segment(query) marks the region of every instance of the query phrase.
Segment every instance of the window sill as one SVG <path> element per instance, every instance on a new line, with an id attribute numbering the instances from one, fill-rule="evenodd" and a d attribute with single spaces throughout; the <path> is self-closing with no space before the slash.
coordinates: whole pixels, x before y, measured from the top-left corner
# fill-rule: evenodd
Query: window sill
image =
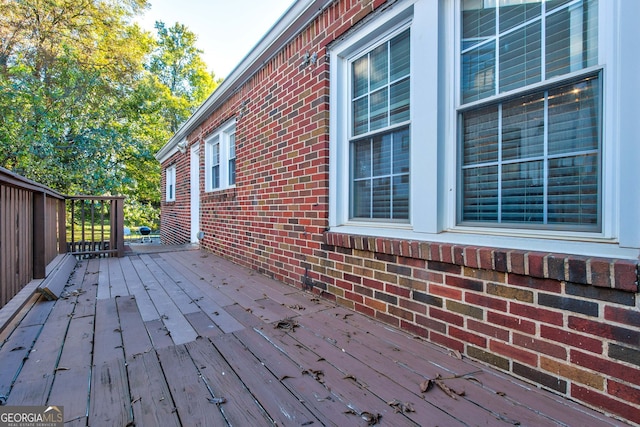
<path id="1" fill-rule="evenodd" d="M 570 248 L 555 242 L 547 241 L 548 250 L 525 239 L 519 239 L 521 248 L 504 249 L 510 245 L 497 245 L 498 239 L 492 244 L 481 243 L 476 235 L 474 241 L 465 241 L 464 236 L 457 233 L 424 234 L 412 233 L 405 235 L 398 230 L 383 230 L 379 233 L 365 234 L 361 226 L 358 231 L 353 227 L 338 227 L 324 233 L 324 243 L 333 246 L 382 253 L 389 255 L 460 265 L 465 267 L 491 270 L 544 279 L 550 279 L 621 290 L 629 292 L 638 292 L 638 281 L 637 268 L 638 251 L 619 249 L 617 245 L 608 245 L 607 250 L 602 249 L 603 244 L 594 244 L 601 248 L 600 253 L 587 254 L 565 249 Z M 614 255 L 616 247 L 626 254 L 636 254 L 628 257 Z M 582 243 L 581 247 L 591 245 Z"/>

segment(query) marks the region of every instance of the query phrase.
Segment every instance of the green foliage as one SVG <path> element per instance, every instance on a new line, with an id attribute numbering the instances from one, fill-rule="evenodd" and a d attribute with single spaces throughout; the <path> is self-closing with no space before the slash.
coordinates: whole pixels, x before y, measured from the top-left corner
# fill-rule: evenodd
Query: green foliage
<path id="1" fill-rule="evenodd" d="M 144 31 L 131 20 L 148 6 L 145 0 L 0 0 L 0 165 L 67 194 L 121 194 L 127 196 L 127 222 L 156 224 L 160 202 L 160 167 L 153 156 L 217 85 L 213 74 L 208 72 L 195 46 L 196 36 L 180 23 L 168 28 L 157 22 L 157 36 Z"/>

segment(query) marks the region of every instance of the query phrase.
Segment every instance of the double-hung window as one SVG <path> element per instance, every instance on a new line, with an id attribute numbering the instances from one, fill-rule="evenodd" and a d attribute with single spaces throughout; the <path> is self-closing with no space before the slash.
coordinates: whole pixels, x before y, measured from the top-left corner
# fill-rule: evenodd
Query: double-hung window
<path id="1" fill-rule="evenodd" d="M 598 66 L 598 0 L 462 0 L 460 10 L 460 73 L 458 123 L 458 186 L 457 221 L 458 225 L 597 232 L 602 230 L 602 71 Z"/>
<path id="2" fill-rule="evenodd" d="M 235 165 L 236 160 L 235 149 L 236 145 L 235 128 L 235 121 L 224 125 L 208 137 L 205 144 L 205 187 L 206 191 L 214 191 L 228 188 L 235 185 L 236 172 Z"/>
<path id="3" fill-rule="evenodd" d="M 177 166 L 173 165 L 168 167 L 165 172 L 166 176 L 166 188 L 165 201 L 170 202 L 175 201 L 176 171 L 176 167 Z"/>
<path id="4" fill-rule="evenodd" d="M 349 140 L 350 172 L 350 218 L 356 220 L 409 221 L 410 87 L 410 29 L 405 28 L 391 34 L 349 61 L 350 75 L 350 136 Z"/>

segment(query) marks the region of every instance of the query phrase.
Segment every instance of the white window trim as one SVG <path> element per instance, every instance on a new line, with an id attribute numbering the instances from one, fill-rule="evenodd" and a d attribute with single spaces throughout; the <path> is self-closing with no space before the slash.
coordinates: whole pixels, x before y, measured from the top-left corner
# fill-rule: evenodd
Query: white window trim
<path id="1" fill-rule="evenodd" d="M 637 123 L 639 83 L 632 70 L 640 68 L 640 56 L 627 54 L 635 40 L 640 39 L 640 31 L 632 18 L 640 15 L 640 2 L 627 2 L 619 0 L 600 0 L 599 5 L 598 30 L 598 68 L 602 69 L 603 88 L 602 213 L 602 231 L 598 233 L 567 232 L 466 227 L 456 225 L 457 181 L 457 121 L 459 69 L 457 65 L 459 36 L 458 1 L 405 0 L 398 3 L 330 48 L 330 116 L 329 229 L 335 232 L 456 244 L 482 246 L 605 257 L 637 259 L 640 254 L 640 183 L 638 166 L 640 162 L 640 128 Z M 349 122 L 348 107 L 348 60 L 407 19 L 411 19 L 411 137 L 410 224 L 398 224 L 349 221 L 349 162 L 348 137 Z M 425 52 L 439 52 L 426 56 Z"/>
<path id="2" fill-rule="evenodd" d="M 205 139 L 205 192 L 212 192 L 224 190 L 235 187 L 235 184 L 229 184 L 229 156 L 230 140 L 229 136 L 235 132 L 236 128 L 235 118 L 221 126 L 214 132 Z M 219 144 L 219 186 L 214 188 L 212 185 L 211 169 L 212 165 L 212 148 L 216 139 Z M 237 136 L 236 138 L 236 151 L 237 149 Z"/>
<path id="3" fill-rule="evenodd" d="M 176 199 L 176 165 L 171 165 L 166 170 L 165 201 L 168 202 L 174 202 Z M 173 191 L 170 190 L 173 189 Z"/>

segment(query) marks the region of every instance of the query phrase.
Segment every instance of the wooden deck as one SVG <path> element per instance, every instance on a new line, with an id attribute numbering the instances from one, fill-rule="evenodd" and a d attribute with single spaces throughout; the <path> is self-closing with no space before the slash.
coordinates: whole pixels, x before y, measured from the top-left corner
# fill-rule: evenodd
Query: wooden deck
<path id="1" fill-rule="evenodd" d="M 369 425 L 478 426 L 522 425 L 533 426 L 584 426 L 623 425 L 617 421 L 452 354 L 436 346 L 352 312 L 198 250 L 145 254 L 135 253 L 123 258 L 96 259 L 80 261 L 61 299 L 54 302 L 35 297 L 0 335 L 0 393 L 9 405 L 63 405 L 67 426 L 269 426 Z M 426 392 L 421 391 L 438 376 L 445 378 Z"/>

